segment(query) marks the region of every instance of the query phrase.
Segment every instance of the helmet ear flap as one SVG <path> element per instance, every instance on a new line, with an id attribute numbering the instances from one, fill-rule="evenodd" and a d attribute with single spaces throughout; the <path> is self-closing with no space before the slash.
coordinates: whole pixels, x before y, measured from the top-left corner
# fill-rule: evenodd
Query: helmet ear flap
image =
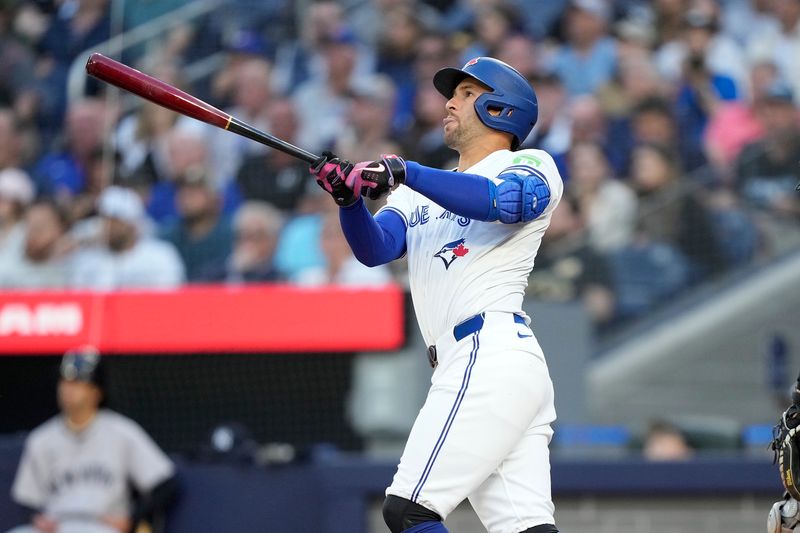
<path id="1" fill-rule="evenodd" d="M 537 119 L 535 111 L 526 113 L 524 107 L 515 104 L 516 98 L 494 92 L 481 94 L 475 101 L 474 106 L 479 119 L 488 127 L 495 130 L 510 133 L 512 137 L 511 149 L 516 150 L 524 139 L 520 137 L 521 129 L 528 133 Z M 529 127 L 520 127 L 524 123 L 529 123 Z"/>

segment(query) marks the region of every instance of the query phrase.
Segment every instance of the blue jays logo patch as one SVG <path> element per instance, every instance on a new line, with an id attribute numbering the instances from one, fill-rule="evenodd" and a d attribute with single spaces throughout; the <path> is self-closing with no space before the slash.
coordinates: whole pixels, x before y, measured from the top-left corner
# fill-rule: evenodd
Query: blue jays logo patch
<path id="1" fill-rule="evenodd" d="M 444 263 L 446 269 L 459 257 L 465 256 L 470 250 L 464 246 L 465 240 L 464 238 L 457 240 L 446 244 L 433 256 L 440 258 Z"/>

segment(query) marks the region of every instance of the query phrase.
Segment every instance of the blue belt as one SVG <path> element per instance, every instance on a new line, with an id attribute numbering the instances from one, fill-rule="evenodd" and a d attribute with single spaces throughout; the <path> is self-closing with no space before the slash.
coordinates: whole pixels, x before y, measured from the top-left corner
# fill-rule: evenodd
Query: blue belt
<path id="1" fill-rule="evenodd" d="M 482 313 L 474 316 L 462 322 L 454 327 L 453 334 L 456 341 L 459 341 L 471 334 L 481 330 L 485 321 L 484 314 Z M 521 315 L 514 314 L 513 317 L 515 323 L 525 325 L 525 320 Z"/>
<path id="2" fill-rule="evenodd" d="M 456 341 L 460 341 L 469 335 L 477 332 L 481 330 L 485 321 L 484 313 L 480 313 L 460 323 L 453 328 L 453 335 Z M 438 363 L 437 352 L 435 344 L 428 347 L 428 356 L 431 367 L 435 368 Z M 513 317 L 515 323 L 526 325 L 525 319 L 521 315 L 514 314 Z"/>

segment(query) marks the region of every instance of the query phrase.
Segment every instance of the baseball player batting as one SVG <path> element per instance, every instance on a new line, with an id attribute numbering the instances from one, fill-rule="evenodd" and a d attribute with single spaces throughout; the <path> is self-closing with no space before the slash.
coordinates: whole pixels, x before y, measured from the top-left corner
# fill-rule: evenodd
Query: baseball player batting
<path id="1" fill-rule="evenodd" d="M 62 412 L 31 432 L 27 440 L 12 489 L 13 500 L 30 511 L 30 524 L 13 529 L 10 533 L 127 533 L 143 517 L 166 504 L 175 492 L 174 465 L 138 424 L 122 415 L 100 407 L 103 393 L 103 372 L 99 353 L 90 346 L 66 352 L 62 360 L 58 390 L 58 400 Z M 130 488 L 131 484 L 143 495 L 136 507 L 132 509 Z"/>
<path id="2" fill-rule="evenodd" d="M 522 308 L 523 296 L 540 242 L 564 188 L 552 158 L 542 150 L 517 150 L 538 119 L 537 98 L 527 80 L 509 65 L 487 56 L 470 60 L 462 69 L 446 68 L 435 73 L 433 84 L 447 99 L 443 125 L 445 142 L 460 154 L 456 170 L 432 169 L 394 155 L 384 155 L 377 161 L 352 164 L 326 152 L 312 165 L 311 172 L 340 207 L 340 223 L 355 256 L 370 267 L 408 255 L 410 290 L 433 370 L 429 394 L 413 426 L 383 506 L 384 519 L 392 533 L 445 533 L 444 518 L 467 497 L 489 533 L 555 533 L 550 484 L 549 446 L 555 414 L 553 389 L 544 355 Z M 373 217 L 361 197 L 376 199 L 390 192 L 386 205 Z"/>

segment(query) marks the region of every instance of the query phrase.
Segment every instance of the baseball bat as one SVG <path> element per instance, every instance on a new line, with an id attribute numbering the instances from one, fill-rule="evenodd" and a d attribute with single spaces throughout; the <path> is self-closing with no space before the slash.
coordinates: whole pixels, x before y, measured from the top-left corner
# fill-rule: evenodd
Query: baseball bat
<path id="1" fill-rule="evenodd" d="M 93 53 L 87 61 L 86 70 L 89 75 L 111 84 L 173 111 L 232 132 L 273 148 L 312 164 L 318 159 L 316 155 L 293 145 L 268 133 L 259 130 L 207 103 L 171 85 L 98 53 Z"/>

